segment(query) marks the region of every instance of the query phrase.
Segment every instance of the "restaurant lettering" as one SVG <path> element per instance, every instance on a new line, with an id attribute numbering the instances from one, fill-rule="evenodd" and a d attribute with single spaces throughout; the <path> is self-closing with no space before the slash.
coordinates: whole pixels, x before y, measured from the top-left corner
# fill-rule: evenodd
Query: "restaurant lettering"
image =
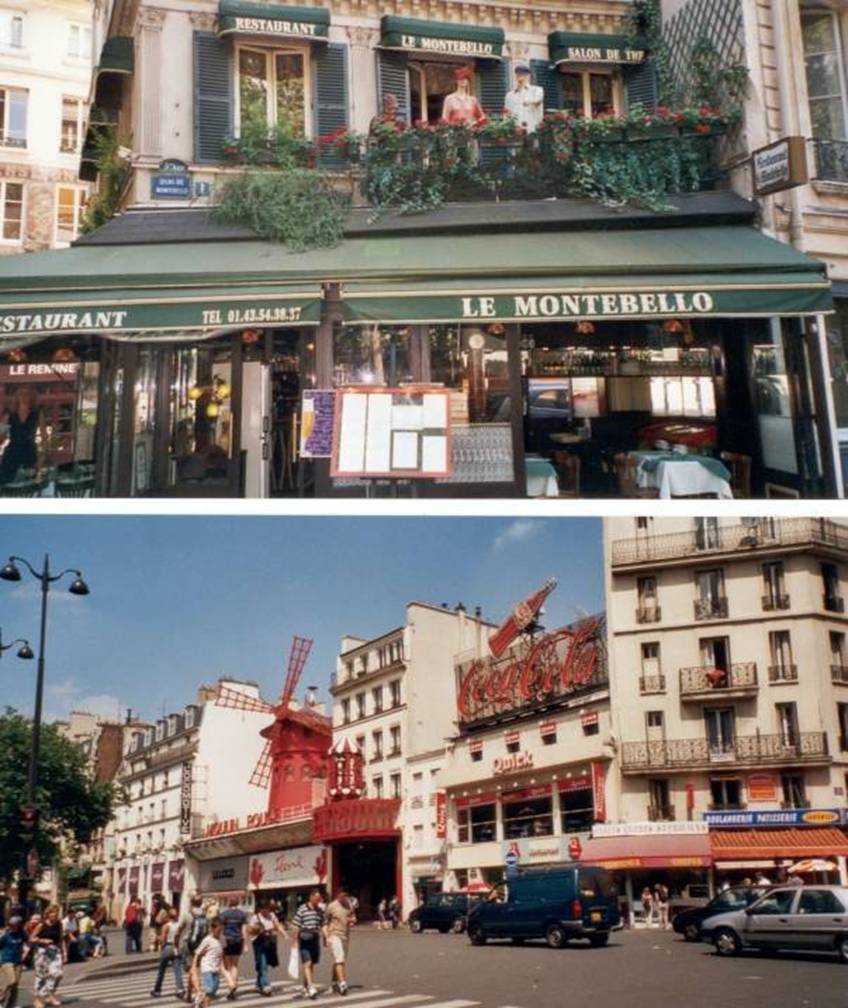
<path id="1" fill-rule="evenodd" d="M 640 50 L 600 47 L 591 47 L 569 46 L 564 61 L 575 62 L 636 63 L 642 62 L 645 57 L 645 51 Z"/>
<path id="2" fill-rule="evenodd" d="M 238 16 L 233 19 L 233 30 L 247 33 L 281 35 L 308 36 L 317 36 L 319 25 L 315 23 L 290 21 L 276 19 Z"/>
<path id="3" fill-rule="evenodd" d="M 682 292 L 641 292 L 618 294 L 547 294 L 515 295 L 505 298 L 494 296 L 474 296 L 461 298 L 463 318 L 491 318 L 502 317 L 525 318 L 555 318 L 664 316 L 708 314 L 715 309 L 714 298 L 707 292 L 686 293 Z M 504 311 L 504 301 L 511 302 Z"/>
<path id="4" fill-rule="evenodd" d="M 120 310 L 0 315 L 0 333 L 11 333 L 53 331 L 87 331 L 122 328 L 128 312 Z"/>
<path id="5" fill-rule="evenodd" d="M 603 621 L 597 617 L 546 635 L 536 642 L 516 648 L 500 659 L 476 659 L 458 667 L 458 694 L 457 703 L 460 722 L 470 722 L 482 717 L 497 715 L 549 701 L 606 681 L 606 669 Z"/>
<path id="6" fill-rule="evenodd" d="M 494 760 L 493 767 L 493 775 L 497 776 L 526 769 L 532 769 L 534 764 L 533 754 L 529 751 L 513 754 L 503 757 L 499 757 Z"/>
<path id="7" fill-rule="evenodd" d="M 495 43 L 486 43 L 468 40 L 435 38 L 417 35 L 401 34 L 401 47 L 405 49 L 423 49 L 429 51 L 454 55 L 492 57 L 499 55 L 495 50 Z"/>

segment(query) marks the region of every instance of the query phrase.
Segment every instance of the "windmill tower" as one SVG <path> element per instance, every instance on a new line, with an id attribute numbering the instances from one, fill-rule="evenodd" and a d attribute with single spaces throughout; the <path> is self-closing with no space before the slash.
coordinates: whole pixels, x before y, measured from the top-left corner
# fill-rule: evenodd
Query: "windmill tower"
<path id="1" fill-rule="evenodd" d="M 220 686 L 215 702 L 219 706 L 243 710 L 266 712 L 274 718 L 274 722 L 260 732 L 267 741 L 248 782 L 251 786 L 268 789 L 268 812 L 299 806 L 313 806 L 315 796 L 314 781 L 325 779 L 327 768 L 326 754 L 332 737 L 331 719 L 306 706 L 296 709 L 290 705 L 312 647 L 313 640 L 294 636 L 285 681 L 279 701 L 275 706 L 247 696 L 226 686 Z"/>

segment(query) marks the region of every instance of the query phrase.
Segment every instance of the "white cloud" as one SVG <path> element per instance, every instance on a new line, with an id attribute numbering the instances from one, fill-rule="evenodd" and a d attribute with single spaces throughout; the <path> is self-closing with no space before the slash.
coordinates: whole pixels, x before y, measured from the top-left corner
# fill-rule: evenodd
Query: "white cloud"
<path id="1" fill-rule="evenodd" d="M 538 535 L 542 530 L 544 522 L 537 519 L 517 519 L 511 523 L 497 535 L 492 545 L 493 551 L 498 551 L 511 544 L 526 541 Z"/>
<path id="2" fill-rule="evenodd" d="M 45 719 L 49 721 L 56 720 L 66 720 L 73 710 L 84 712 L 111 719 L 120 719 L 123 705 L 119 698 L 106 694 L 87 694 L 75 679 L 67 679 L 56 683 L 49 683 L 46 687 L 47 697 Z"/>

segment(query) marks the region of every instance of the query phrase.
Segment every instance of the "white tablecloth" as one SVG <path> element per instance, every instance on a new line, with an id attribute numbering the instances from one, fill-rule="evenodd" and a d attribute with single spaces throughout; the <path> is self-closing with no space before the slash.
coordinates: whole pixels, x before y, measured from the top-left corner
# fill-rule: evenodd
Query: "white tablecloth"
<path id="1" fill-rule="evenodd" d="M 640 488 L 658 488 L 660 498 L 667 499 L 677 496 L 685 496 L 705 494 L 713 494 L 722 499 L 732 499 L 733 495 L 729 483 L 712 473 L 705 467 L 696 462 L 661 460 L 653 472 L 646 471 L 640 462 L 637 472 L 637 477 Z"/>
<path id="2" fill-rule="evenodd" d="M 559 489 L 558 482 L 555 475 L 543 476 L 534 476 L 528 475 L 526 483 L 528 497 L 558 497 L 559 493 Z"/>

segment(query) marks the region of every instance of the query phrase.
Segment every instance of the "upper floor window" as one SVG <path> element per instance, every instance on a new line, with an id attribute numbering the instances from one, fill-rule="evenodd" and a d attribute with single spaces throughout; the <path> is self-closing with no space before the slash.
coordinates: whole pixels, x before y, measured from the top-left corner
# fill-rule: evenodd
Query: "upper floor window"
<path id="1" fill-rule="evenodd" d="M 398 707 L 401 703 L 401 685 L 400 680 L 394 680 L 389 683 L 390 699 L 391 708 Z"/>
<path id="2" fill-rule="evenodd" d="M 383 687 L 381 686 L 373 688 L 372 693 L 374 713 L 379 713 L 383 711 Z"/>
<path id="3" fill-rule="evenodd" d="M 247 124 L 281 128 L 295 136 L 308 135 L 307 107 L 308 69 L 309 63 L 306 52 L 295 50 L 270 50 L 239 47 L 237 52 L 238 98 L 237 120 L 242 130 Z"/>
<path id="4" fill-rule="evenodd" d="M 0 11 L 0 46 L 19 49 L 24 47 L 24 16 L 20 13 L 9 11 Z"/>
<path id="5" fill-rule="evenodd" d="M 60 138 L 60 151 L 70 153 L 76 153 L 81 149 L 85 126 L 85 107 L 82 99 L 71 97 L 62 97 L 62 114 Z"/>
<path id="6" fill-rule="evenodd" d="M 86 201 L 86 193 L 84 189 L 74 186 L 58 186 L 57 191 L 56 218 L 56 243 L 69 243 L 75 240 L 80 234 Z"/>
<path id="7" fill-rule="evenodd" d="M 343 699 L 341 704 L 342 720 L 342 724 L 347 724 L 351 721 L 350 712 L 350 699 L 348 698 Z"/>
<path id="8" fill-rule="evenodd" d="M 28 90 L 5 87 L 0 87 L 0 144 L 10 147 L 25 148 L 27 141 L 27 124 Z"/>
<path id="9" fill-rule="evenodd" d="M 364 692 L 356 695 L 355 699 L 356 703 L 356 715 L 359 720 L 366 716 L 366 702 Z"/>
<path id="10" fill-rule="evenodd" d="M 24 188 L 23 183 L 4 181 L 0 183 L 0 205 L 2 209 L 2 239 L 6 241 L 21 242 L 23 235 L 24 196 Z"/>
<path id="11" fill-rule="evenodd" d="M 561 74 L 562 108 L 566 111 L 580 117 L 595 118 L 602 115 L 621 112 L 620 87 L 616 77 L 610 72 L 569 70 Z"/>
<path id="12" fill-rule="evenodd" d="M 837 13 L 830 10 L 812 9 L 802 12 L 801 20 L 808 94 L 813 137 L 820 140 L 842 140 L 848 138 L 848 100 L 846 96 L 846 74 L 844 52 Z"/>
<path id="13" fill-rule="evenodd" d="M 71 23 L 68 28 L 67 56 L 77 58 L 86 58 L 91 56 L 92 43 L 91 28 L 85 25 Z"/>

